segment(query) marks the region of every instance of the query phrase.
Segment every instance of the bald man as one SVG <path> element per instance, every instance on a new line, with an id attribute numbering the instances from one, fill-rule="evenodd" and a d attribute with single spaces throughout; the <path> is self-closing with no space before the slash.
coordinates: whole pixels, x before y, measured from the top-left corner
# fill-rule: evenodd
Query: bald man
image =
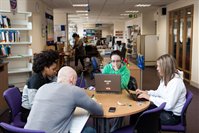
<path id="1" fill-rule="evenodd" d="M 68 133 L 70 127 L 69 123 L 72 117 L 73 112 L 76 107 L 80 107 L 88 111 L 92 114 L 97 115 L 103 115 L 103 111 L 102 107 L 88 96 L 83 89 L 76 86 L 75 86 L 77 78 L 77 75 L 75 71 L 70 67 L 66 66 L 64 67 L 63 67 L 59 70 L 58 75 L 57 82 L 46 84 L 41 87 L 40 88 L 37 93 L 35 97 L 33 105 L 26 124 L 24 128 L 26 129 L 43 130 L 47 133 Z"/>

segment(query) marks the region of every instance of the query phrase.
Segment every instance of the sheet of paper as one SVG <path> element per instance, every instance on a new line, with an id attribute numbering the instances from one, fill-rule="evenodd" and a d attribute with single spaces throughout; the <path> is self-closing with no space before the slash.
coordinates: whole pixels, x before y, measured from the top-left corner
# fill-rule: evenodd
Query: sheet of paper
<path id="1" fill-rule="evenodd" d="M 70 133 L 81 133 L 81 132 L 85 125 L 90 115 L 90 113 L 84 109 L 77 107 L 74 112 L 74 114 L 72 118 L 71 123 Z"/>

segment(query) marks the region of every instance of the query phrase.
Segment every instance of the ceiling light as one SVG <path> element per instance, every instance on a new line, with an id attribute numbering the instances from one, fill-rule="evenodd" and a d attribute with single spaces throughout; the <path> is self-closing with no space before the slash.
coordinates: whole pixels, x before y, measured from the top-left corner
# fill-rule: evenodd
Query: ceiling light
<path id="1" fill-rule="evenodd" d="M 74 4 L 71 6 L 76 7 L 88 7 L 88 4 Z"/>
<path id="2" fill-rule="evenodd" d="M 119 14 L 122 16 L 128 16 L 130 14 Z"/>
<path id="3" fill-rule="evenodd" d="M 140 11 L 135 10 L 137 11 L 126 11 L 124 12 L 131 13 L 138 13 Z"/>
<path id="4" fill-rule="evenodd" d="M 89 11 L 87 10 L 78 10 L 75 12 L 80 13 L 87 13 Z"/>
<path id="5" fill-rule="evenodd" d="M 152 5 L 150 4 L 138 4 L 134 6 L 138 7 L 148 7 Z"/>
<path id="6" fill-rule="evenodd" d="M 88 16 L 88 14 L 78 14 L 76 15 L 84 16 Z"/>

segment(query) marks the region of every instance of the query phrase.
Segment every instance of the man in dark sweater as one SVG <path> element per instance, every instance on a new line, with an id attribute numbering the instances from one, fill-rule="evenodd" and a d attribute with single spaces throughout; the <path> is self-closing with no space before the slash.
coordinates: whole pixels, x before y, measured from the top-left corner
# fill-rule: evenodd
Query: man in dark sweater
<path id="1" fill-rule="evenodd" d="M 74 111 L 76 107 L 80 107 L 86 110 L 90 113 L 96 115 L 103 115 L 103 110 L 100 104 L 99 104 L 92 99 L 87 95 L 83 89 L 76 86 L 75 85 L 77 79 L 77 75 L 74 69 L 70 68 L 72 67 L 64 66 L 66 67 L 61 68 L 58 74 L 57 82 L 46 84 L 41 87 L 38 91 L 35 97 L 33 105 L 27 121 L 27 124 L 25 126 L 26 129 L 43 130 L 48 133 L 68 133 L 70 128 L 70 122 Z"/>

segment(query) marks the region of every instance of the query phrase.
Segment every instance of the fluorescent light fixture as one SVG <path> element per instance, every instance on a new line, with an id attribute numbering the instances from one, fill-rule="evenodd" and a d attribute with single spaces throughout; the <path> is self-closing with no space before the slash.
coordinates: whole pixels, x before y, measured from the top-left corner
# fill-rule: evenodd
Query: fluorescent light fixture
<path id="1" fill-rule="evenodd" d="M 76 7 L 88 7 L 88 4 L 74 4 L 71 6 Z"/>
<path id="2" fill-rule="evenodd" d="M 87 10 L 78 10 L 75 12 L 80 13 L 87 13 L 89 11 Z"/>
<path id="3" fill-rule="evenodd" d="M 130 14 L 119 14 L 122 16 L 128 16 Z"/>
<path id="4" fill-rule="evenodd" d="M 132 11 L 128 10 L 130 11 L 126 11 L 124 12 L 131 13 L 138 13 L 140 11 L 135 10 L 137 11 L 133 10 Z"/>
<path id="5" fill-rule="evenodd" d="M 83 16 L 88 16 L 88 14 L 78 14 L 76 15 Z"/>
<path id="6" fill-rule="evenodd" d="M 80 17 L 83 19 L 88 19 L 90 17 Z"/>
<path id="7" fill-rule="evenodd" d="M 138 7 L 148 7 L 152 5 L 150 4 L 138 4 L 134 6 Z"/>

